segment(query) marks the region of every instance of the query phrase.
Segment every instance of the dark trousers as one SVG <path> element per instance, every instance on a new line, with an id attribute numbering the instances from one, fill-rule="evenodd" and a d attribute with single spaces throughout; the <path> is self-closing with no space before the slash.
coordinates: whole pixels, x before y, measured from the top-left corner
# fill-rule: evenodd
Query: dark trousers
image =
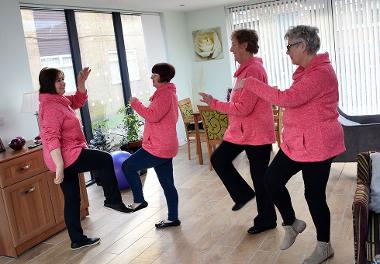
<path id="1" fill-rule="evenodd" d="M 291 225 L 295 220 L 295 214 L 289 193 L 285 186 L 286 184 L 292 176 L 301 170 L 305 188 L 305 196 L 317 233 L 317 241 L 330 242 L 330 212 L 326 200 L 326 195 L 325 193 L 330 171 L 332 160 L 333 158 L 323 161 L 317 162 L 297 162 L 292 160 L 280 149 L 267 171 L 265 177 L 265 183 L 269 193 L 276 206 L 279 210 L 282 216 L 284 225 Z"/>
<path id="2" fill-rule="evenodd" d="M 168 210 L 168 220 L 173 221 L 178 219 L 178 194 L 174 183 L 172 158 L 163 158 L 157 157 L 149 153 L 142 148 L 141 148 L 131 156 L 125 161 L 123 162 L 122 167 L 125 176 L 132 190 L 134 198 L 134 203 L 140 203 L 144 202 L 143 190 L 142 185 L 138 171 L 143 169 L 154 168 L 161 186 L 163 188 L 165 197 L 167 202 Z"/>
<path id="3" fill-rule="evenodd" d="M 72 242 L 79 242 L 85 239 L 81 225 L 80 218 L 80 189 L 78 173 L 94 170 L 99 170 L 106 203 L 114 204 L 118 203 L 122 203 L 122 200 L 115 175 L 112 157 L 109 153 L 101 151 L 88 149 L 83 149 L 75 162 L 64 170 L 64 178 L 60 186 L 64 195 L 64 217 L 70 238 Z"/>
<path id="4" fill-rule="evenodd" d="M 265 172 L 268 167 L 272 147 L 271 144 L 254 146 L 250 145 L 239 145 L 224 141 L 214 152 L 211 157 L 211 162 L 213 167 L 227 189 L 231 197 L 235 203 L 243 203 L 252 198 L 256 190 L 256 199 L 258 214 L 254 220 L 254 225 L 263 226 L 273 226 L 276 222 L 276 214 L 274 206 L 268 194 L 264 185 L 264 178 Z M 255 191 L 252 189 L 242 177 L 233 165 L 233 161 L 242 151 L 246 152 L 249 161 L 251 177 Z"/>

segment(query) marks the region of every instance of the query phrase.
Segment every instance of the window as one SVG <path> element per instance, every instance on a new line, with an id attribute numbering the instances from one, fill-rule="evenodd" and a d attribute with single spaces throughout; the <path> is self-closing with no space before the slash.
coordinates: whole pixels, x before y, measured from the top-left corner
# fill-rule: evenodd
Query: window
<path id="1" fill-rule="evenodd" d="M 136 81 L 140 81 L 140 75 L 139 71 L 140 71 L 138 62 L 137 57 L 137 52 L 134 48 L 133 50 L 126 50 L 127 61 L 129 76 L 129 78 L 131 82 Z"/>
<path id="2" fill-rule="evenodd" d="M 376 0 L 349 1 L 341 0 L 310 0 L 288 1 L 283 0 L 265 3 L 248 5 L 229 8 L 230 19 L 233 30 L 244 27 L 258 30 L 260 46 L 259 54 L 263 59 L 268 75 L 270 84 L 284 88 L 289 87 L 292 81 L 291 77 L 294 70 L 290 60 L 286 54 L 284 35 L 289 27 L 301 24 L 316 26 L 320 29 L 321 47 L 320 52 L 329 52 L 334 67 L 336 71 L 339 84 L 340 101 L 339 105 L 342 110 L 348 114 L 353 115 L 380 114 L 380 77 L 380 22 L 380 3 Z"/>
<path id="3" fill-rule="evenodd" d="M 132 96 L 139 98 L 142 102 L 147 103 L 150 97 L 154 90 L 150 78 L 151 73 L 149 68 L 147 70 L 147 62 L 143 30 L 142 26 L 141 17 L 136 15 L 122 15 L 121 18 L 123 30 L 123 34 L 125 45 L 127 60 L 131 91 Z"/>
<path id="4" fill-rule="evenodd" d="M 120 74 L 117 51 L 108 51 L 108 57 L 109 61 L 110 69 L 112 84 L 121 84 L 121 78 Z"/>
<path id="5" fill-rule="evenodd" d="M 75 12 L 75 16 L 82 62 L 83 67 L 87 66 L 92 69 L 91 75 L 87 81 L 88 95 L 88 101 L 91 120 L 93 122 L 102 121 L 107 119 L 109 128 L 115 128 L 120 122 L 120 115 L 116 112 L 124 105 L 123 92 L 122 88 L 118 58 L 116 51 L 116 43 L 113 25 L 112 15 L 104 13 L 84 12 Z"/>
<path id="6" fill-rule="evenodd" d="M 39 90 L 39 83 L 38 78 L 40 70 L 44 67 L 53 67 L 61 69 L 65 73 L 66 89 L 67 92 L 75 92 L 76 90 L 75 80 L 67 31 L 65 16 L 63 11 L 37 10 L 33 10 L 21 9 L 21 13 L 25 39 L 28 55 L 33 85 L 30 89 Z"/>

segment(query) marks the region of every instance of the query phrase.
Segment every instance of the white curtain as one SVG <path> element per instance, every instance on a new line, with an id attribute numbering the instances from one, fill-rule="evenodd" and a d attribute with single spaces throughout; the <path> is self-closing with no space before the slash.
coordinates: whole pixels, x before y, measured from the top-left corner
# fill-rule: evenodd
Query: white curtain
<path id="1" fill-rule="evenodd" d="M 284 36 L 289 27 L 302 24 L 319 27 L 321 43 L 320 52 L 329 52 L 332 63 L 336 70 L 339 83 L 340 101 L 340 107 L 347 113 L 352 115 L 375 114 L 380 114 L 379 108 L 380 102 L 380 77 L 379 70 L 380 66 L 379 57 L 380 48 L 379 37 L 380 28 L 379 21 L 379 0 L 373 0 L 281 0 L 272 2 L 231 7 L 228 10 L 230 22 L 233 30 L 241 28 L 249 28 L 257 30 L 259 37 L 259 43 L 260 47 L 258 55 L 262 57 L 269 77 L 269 83 L 283 89 L 288 88 L 292 81 L 291 76 L 295 69 L 286 53 L 286 43 Z"/>

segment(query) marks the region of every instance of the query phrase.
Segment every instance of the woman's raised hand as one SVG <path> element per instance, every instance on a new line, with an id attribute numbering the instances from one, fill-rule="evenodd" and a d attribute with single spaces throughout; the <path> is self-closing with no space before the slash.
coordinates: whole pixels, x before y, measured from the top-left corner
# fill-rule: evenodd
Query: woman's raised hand
<path id="1" fill-rule="evenodd" d="M 79 91 L 81 92 L 85 92 L 86 90 L 85 86 L 85 82 L 87 79 L 91 71 L 92 70 L 88 67 L 86 67 L 80 71 L 77 78 L 78 88 Z"/>
<path id="2" fill-rule="evenodd" d="M 199 95 L 203 97 L 202 98 L 200 101 L 206 103 L 208 105 L 210 105 L 213 99 L 213 97 L 209 94 L 200 92 Z"/>
<path id="3" fill-rule="evenodd" d="M 130 103 L 131 103 L 136 100 L 138 99 L 135 97 L 130 97 L 128 101 Z"/>

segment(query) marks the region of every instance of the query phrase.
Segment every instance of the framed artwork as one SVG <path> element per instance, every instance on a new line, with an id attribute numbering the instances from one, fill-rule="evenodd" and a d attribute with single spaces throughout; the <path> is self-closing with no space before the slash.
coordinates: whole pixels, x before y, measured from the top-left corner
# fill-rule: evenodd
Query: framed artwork
<path id="1" fill-rule="evenodd" d="M 220 27 L 215 27 L 217 28 L 212 28 L 194 31 L 192 32 L 195 57 L 195 61 L 205 61 L 219 59 L 223 59 L 223 53 L 221 33 Z"/>
<path id="2" fill-rule="evenodd" d="M 1 137 L 0 140 L 0 152 L 6 151 L 5 150 L 5 148 L 2 142 Z"/>

